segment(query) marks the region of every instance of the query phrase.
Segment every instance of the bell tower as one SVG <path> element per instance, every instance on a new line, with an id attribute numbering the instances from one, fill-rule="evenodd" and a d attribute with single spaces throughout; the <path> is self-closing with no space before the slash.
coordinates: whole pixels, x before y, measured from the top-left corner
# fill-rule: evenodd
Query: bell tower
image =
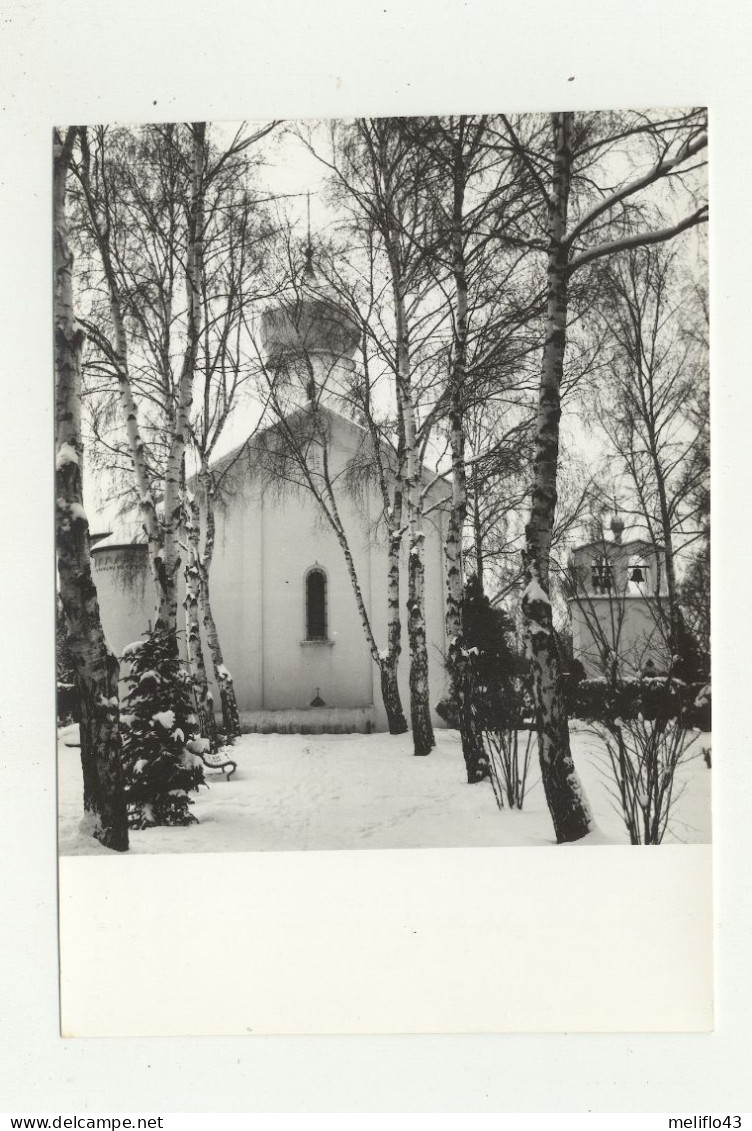
<path id="1" fill-rule="evenodd" d="M 604 530 L 603 537 L 573 549 L 570 556 L 566 584 L 573 638 L 574 656 L 583 664 L 587 678 L 611 677 L 616 672 L 620 678 L 636 677 L 645 672 L 665 672 L 670 664 L 666 610 L 667 591 L 662 547 L 642 538 L 624 539 L 625 522 L 616 510 L 610 522 L 610 539 Z"/>

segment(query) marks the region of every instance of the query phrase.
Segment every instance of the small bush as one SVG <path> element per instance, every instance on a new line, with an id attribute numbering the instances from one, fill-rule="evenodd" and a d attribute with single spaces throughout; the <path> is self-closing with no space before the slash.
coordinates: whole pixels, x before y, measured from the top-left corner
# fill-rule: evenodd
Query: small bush
<path id="1" fill-rule="evenodd" d="M 536 734 L 530 729 L 503 728 L 497 729 L 489 728 L 484 731 L 484 739 L 491 767 L 491 779 L 498 807 L 503 808 L 505 799 L 509 808 L 523 809 L 527 780 Z"/>
<path id="2" fill-rule="evenodd" d="M 609 683 L 604 679 L 583 680 L 571 690 L 570 712 L 589 723 L 590 728 L 603 743 L 614 788 L 612 795 L 621 813 L 633 844 L 660 844 L 665 834 L 672 807 L 677 798 L 675 776 L 677 768 L 689 745 L 689 735 L 697 712 L 705 709 L 704 703 L 697 707 L 698 688 L 675 678 L 654 676 Z M 707 709 L 709 713 L 710 692 L 707 688 Z"/>
<path id="3" fill-rule="evenodd" d="M 132 666 L 127 679 L 128 689 L 121 712 L 121 724 L 126 796 L 130 825 L 136 829 L 160 825 L 186 825 L 197 821 L 188 808 L 193 804 L 188 792 L 197 790 L 204 780 L 201 762 L 186 748 L 186 743 L 197 735 L 198 729 L 192 701 L 190 677 L 178 657 L 175 633 L 154 632 L 127 649 L 122 658 Z"/>
<path id="4" fill-rule="evenodd" d="M 711 731 L 712 714 L 711 697 L 711 685 L 708 683 L 700 687 L 689 710 L 689 717 L 691 725 L 702 731 Z"/>
<path id="5" fill-rule="evenodd" d="M 710 730 L 711 693 L 709 684 L 687 683 L 679 679 L 665 676 L 649 676 L 612 682 L 605 679 L 585 679 L 577 683 L 571 682 L 567 688 L 568 707 L 570 715 L 587 721 L 609 721 L 615 718 L 630 719 L 641 714 L 648 719 L 669 718 L 681 719 L 684 726 Z"/>
<path id="6" fill-rule="evenodd" d="M 505 799 L 510 808 L 522 808 L 531 758 L 532 736 L 529 725 L 533 710 L 529 687 L 529 663 L 516 644 L 513 622 L 503 609 L 493 607 L 481 592 L 476 577 L 471 577 L 466 585 L 463 607 L 463 615 L 469 662 L 472 666 L 472 698 L 489 762 L 491 781 L 499 808 L 503 808 Z M 444 717 L 450 718 L 451 705 L 447 705 Z"/>
<path id="7" fill-rule="evenodd" d="M 455 701 L 449 697 L 445 697 L 436 703 L 435 710 L 438 715 L 450 728 L 457 729 L 459 725 L 459 719 L 457 705 Z"/>

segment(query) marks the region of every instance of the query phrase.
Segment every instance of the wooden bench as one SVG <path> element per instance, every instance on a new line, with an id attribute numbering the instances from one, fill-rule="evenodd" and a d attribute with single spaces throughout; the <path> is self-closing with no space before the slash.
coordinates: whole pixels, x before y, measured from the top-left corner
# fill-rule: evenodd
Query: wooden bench
<path id="1" fill-rule="evenodd" d="M 236 771 L 237 767 L 235 762 L 225 756 L 222 751 L 210 752 L 212 751 L 203 752 L 197 751 L 197 756 L 200 757 L 205 767 L 211 770 L 220 770 L 226 776 L 226 780 L 229 781 L 232 775 Z"/>

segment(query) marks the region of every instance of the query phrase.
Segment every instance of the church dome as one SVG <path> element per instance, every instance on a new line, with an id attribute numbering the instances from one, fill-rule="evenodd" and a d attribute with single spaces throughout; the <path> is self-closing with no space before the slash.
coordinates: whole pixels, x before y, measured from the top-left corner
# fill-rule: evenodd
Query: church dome
<path id="1" fill-rule="evenodd" d="M 625 527 L 624 521 L 619 513 L 615 511 L 610 524 L 610 528 L 613 535 L 614 542 L 619 545 L 622 541 L 622 538 Z"/>
<path id="2" fill-rule="evenodd" d="M 339 358 L 351 358 L 360 339 L 360 329 L 355 319 L 344 306 L 333 288 L 319 278 L 312 264 L 313 252 L 309 245 L 306 254 L 306 263 L 301 290 L 294 300 L 269 309 L 262 314 L 260 326 L 262 345 L 270 364 L 278 363 L 286 358 L 308 354 L 322 354 Z"/>

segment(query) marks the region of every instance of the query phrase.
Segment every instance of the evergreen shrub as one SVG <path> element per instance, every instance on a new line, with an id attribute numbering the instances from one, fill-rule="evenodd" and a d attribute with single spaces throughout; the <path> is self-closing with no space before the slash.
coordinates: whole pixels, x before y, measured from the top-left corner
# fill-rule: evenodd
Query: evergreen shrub
<path id="1" fill-rule="evenodd" d="M 129 645 L 123 655 L 123 661 L 131 665 L 127 680 L 128 690 L 122 706 L 121 725 L 126 796 L 130 826 L 139 829 L 160 825 L 179 826 L 196 822 L 196 817 L 190 811 L 192 800 L 189 795 L 205 783 L 201 761 L 187 749 L 187 743 L 199 733 L 193 702 L 190 677 L 179 658 L 175 632 L 157 631 L 145 635 L 144 640 Z"/>

